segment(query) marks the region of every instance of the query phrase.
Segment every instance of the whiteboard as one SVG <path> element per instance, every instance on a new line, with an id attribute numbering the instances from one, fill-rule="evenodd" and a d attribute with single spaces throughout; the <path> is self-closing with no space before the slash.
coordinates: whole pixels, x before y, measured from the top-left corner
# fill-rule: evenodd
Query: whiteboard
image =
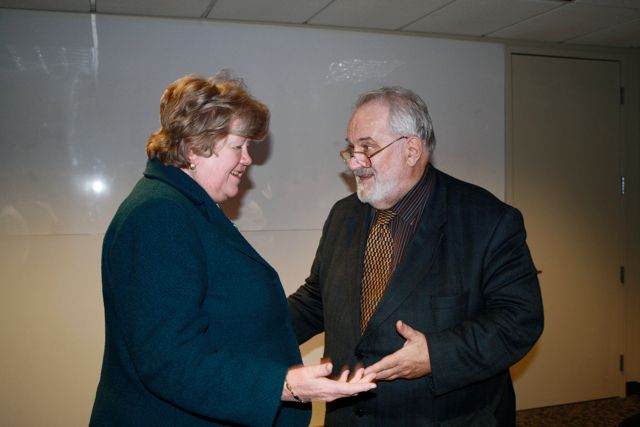
<path id="1" fill-rule="evenodd" d="M 223 205 L 242 231 L 319 230 L 332 204 L 352 191 L 352 180 L 344 176 L 346 169 L 337 152 L 343 147 L 349 113 L 358 93 L 384 85 L 402 85 L 419 93 L 429 105 L 438 143 L 434 157 L 437 167 L 460 178 L 482 185 L 503 199 L 504 191 L 504 56 L 503 45 L 413 36 L 290 27 L 103 15 L 46 13 L 0 10 L 0 39 L 5 48 L 0 57 L 1 131 L 0 230 L 12 234 L 102 234 L 117 207 L 140 176 L 145 164 L 145 145 L 148 135 L 158 127 L 158 107 L 163 88 L 180 76 L 191 73 L 210 75 L 222 68 L 230 68 L 243 78 L 253 93 L 271 108 L 272 122 L 268 139 L 253 149 L 254 162 L 240 198 Z"/>

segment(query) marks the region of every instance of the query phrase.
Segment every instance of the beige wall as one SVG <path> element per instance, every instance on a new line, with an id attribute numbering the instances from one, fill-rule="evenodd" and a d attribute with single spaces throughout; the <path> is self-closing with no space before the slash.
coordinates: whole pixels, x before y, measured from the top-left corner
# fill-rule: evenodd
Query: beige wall
<path id="1" fill-rule="evenodd" d="M 0 335 L 2 342 L 0 353 L 0 424 L 4 426 L 40 426 L 61 427 L 86 425 L 99 375 L 104 342 L 102 301 L 101 297 L 99 263 L 102 236 L 64 236 L 48 235 L 10 236 L 0 235 Z M 1 221 L 7 221 L 6 212 L 2 212 Z"/>

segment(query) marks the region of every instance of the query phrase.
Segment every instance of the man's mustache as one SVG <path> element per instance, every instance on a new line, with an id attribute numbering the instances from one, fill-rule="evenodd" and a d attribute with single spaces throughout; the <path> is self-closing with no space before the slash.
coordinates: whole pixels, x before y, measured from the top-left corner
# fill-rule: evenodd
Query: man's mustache
<path id="1" fill-rule="evenodd" d="M 357 177 L 373 175 L 374 173 L 373 169 L 369 167 L 370 168 L 362 168 L 356 169 L 352 171 L 353 175 Z"/>

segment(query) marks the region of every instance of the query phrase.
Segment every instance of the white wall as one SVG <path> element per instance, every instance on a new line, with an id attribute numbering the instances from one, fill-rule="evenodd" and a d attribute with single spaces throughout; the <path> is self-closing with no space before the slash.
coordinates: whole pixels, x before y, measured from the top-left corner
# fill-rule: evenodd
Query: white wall
<path id="1" fill-rule="evenodd" d="M 147 136 L 158 127 L 157 110 L 162 90 L 172 81 L 186 73 L 211 74 L 221 68 L 232 68 L 244 79 L 255 95 L 272 108 L 272 124 L 269 139 L 254 151 L 254 164 L 243 197 L 224 206 L 245 235 L 279 272 L 288 293 L 296 289 L 308 272 L 325 217 L 334 201 L 350 193 L 337 152 L 343 147 L 349 110 L 358 93 L 385 84 L 405 85 L 422 95 L 430 106 L 438 142 L 435 165 L 454 175 L 486 187 L 502 199 L 504 191 L 504 48 L 497 44 L 381 34 L 181 20 L 25 12 L 0 10 L 0 175 L 0 367 L 0 418 L 6 426 L 86 426 L 98 378 L 103 347 L 103 326 L 99 263 L 101 239 L 114 212 L 140 175 L 145 163 L 144 148 Z M 305 348 L 307 360 L 316 362 L 320 355 L 317 342 Z"/>

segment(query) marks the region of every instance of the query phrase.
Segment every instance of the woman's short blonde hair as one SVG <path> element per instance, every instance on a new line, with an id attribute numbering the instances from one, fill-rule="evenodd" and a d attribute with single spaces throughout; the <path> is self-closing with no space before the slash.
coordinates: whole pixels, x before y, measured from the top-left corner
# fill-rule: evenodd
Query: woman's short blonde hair
<path id="1" fill-rule="evenodd" d="M 160 119 L 161 127 L 149 137 L 146 148 L 149 159 L 157 158 L 164 164 L 185 168 L 189 166 L 189 155 L 190 151 L 197 155 L 208 157 L 216 152 L 216 144 L 230 134 L 241 136 L 256 141 L 262 140 L 268 131 L 270 113 L 266 105 L 252 97 L 244 83 L 227 70 L 224 70 L 209 78 L 192 75 L 185 76 L 170 84 L 163 93 L 160 104 Z"/>

